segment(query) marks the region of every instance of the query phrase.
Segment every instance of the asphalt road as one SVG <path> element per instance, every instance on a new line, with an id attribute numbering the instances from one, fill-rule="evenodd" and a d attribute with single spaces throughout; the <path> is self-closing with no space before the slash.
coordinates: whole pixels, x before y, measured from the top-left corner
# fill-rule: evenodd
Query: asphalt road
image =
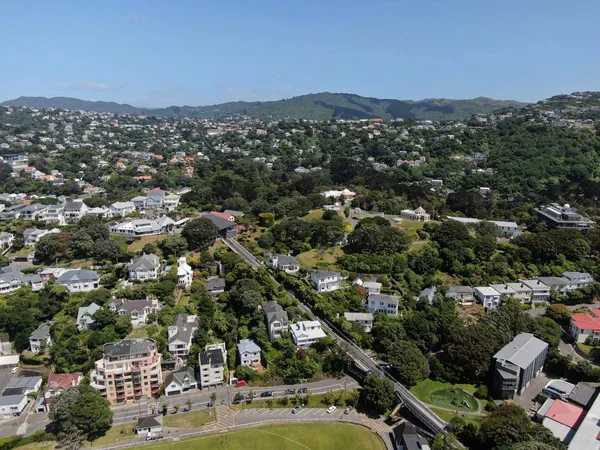
<path id="1" fill-rule="evenodd" d="M 256 399 L 261 399 L 260 394 L 269 391 L 273 391 L 273 397 L 264 397 L 264 399 L 286 397 L 285 391 L 292 388 L 298 390 L 301 386 L 307 388 L 311 394 L 321 394 L 331 391 L 346 389 L 354 389 L 358 387 L 358 383 L 353 379 L 347 376 L 340 379 L 331 379 L 309 383 L 268 387 L 245 387 L 241 388 L 229 387 L 218 388 L 204 391 L 194 390 L 178 395 L 167 397 L 162 397 L 158 400 L 154 399 L 144 399 L 136 404 L 113 406 L 114 416 L 113 420 L 114 424 L 121 424 L 133 422 L 140 416 L 151 414 L 153 405 L 157 410 L 162 410 L 162 403 L 166 401 L 170 412 L 176 403 L 183 409 L 187 407 L 186 403 L 188 399 L 192 401 L 192 410 L 206 408 L 210 401 L 210 395 L 214 392 L 217 396 L 215 404 L 224 404 L 228 405 L 233 402 L 234 395 L 239 392 L 247 396 L 251 391 L 256 394 Z M 286 395 L 291 398 L 295 395 Z"/>

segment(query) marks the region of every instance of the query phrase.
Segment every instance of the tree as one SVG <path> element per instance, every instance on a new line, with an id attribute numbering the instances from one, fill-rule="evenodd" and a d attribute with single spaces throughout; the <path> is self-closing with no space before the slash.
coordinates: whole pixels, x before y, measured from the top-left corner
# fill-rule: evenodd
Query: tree
<path id="1" fill-rule="evenodd" d="M 184 227 L 181 234 L 183 238 L 187 241 L 188 248 L 192 251 L 205 248 L 213 244 L 218 235 L 218 229 L 208 218 L 203 217 L 201 218 L 193 219 L 187 222 Z"/>
<path id="2" fill-rule="evenodd" d="M 548 306 L 544 315 L 549 318 L 553 320 L 560 325 L 565 326 L 565 327 L 569 325 L 571 317 L 571 310 L 566 306 L 562 304 L 553 304 Z"/>
<path id="3" fill-rule="evenodd" d="M 490 237 L 494 239 L 498 236 L 498 227 L 494 223 L 486 221 L 482 221 L 477 224 L 476 228 L 476 232 L 478 237 Z"/>
<path id="4" fill-rule="evenodd" d="M 390 380 L 373 375 L 368 375 L 363 382 L 363 388 L 361 392 L 361 398 L 367 408 L 379 413 L 383 413 L 392 408 L 395 402 L 395 397 L 393 384 Z"/>
<path id="5" fill-rule="evenodd" d="M 50 415 L 56 428 L 62 447 L 69 449 L 78 449 L 84 440 L 94 441 L 105 434 L 112 427 L 113 413 L 109 407 L 108 401 L 102 397 L 98 390 L 84 384 L 70 389 L 54 399 L 50 407 Z"/>
<path id="6" fill-rule="evenodd" d="M 427 360 L 418 347 L 412 341 L 397 341 L 388 349 L 387 360 L 392 365 L 397 376 L 400 382 L 411 386 L 416 384 L 427 376 L 429 371 Z"/>
<path id="7" fill-rule="evenodd" d="M 488 416 L 484 417 L 481 422 L 480 433 L 486 448 L 497 449 L 508 448 L 513 445 L 529 440 L 532 429 L 532 424 L 525 411 L 516 405 L 504 404 Z"/>
<path id="8" fill-rule="evenodd" d="M 407 250 L 412 242 L 412 237 L 400 229 L 387 226 L 379 226 L 373 223 L 368 225 L 364 225 L 355 229 L 348 237 L 348 243 L 346 250 L 351 253 L 364 253 L 389 255 Z"/>
<path id="9" fill-rule="evenodd" d="M 178 257 L 184 255 L 188 248 L 188 244 L 186 240 L 182 236 L 178 235 L 169 235 L 158 243 L 158 247 L 160 248 L 162 252 L 164 257 L 173 256 Z"/>

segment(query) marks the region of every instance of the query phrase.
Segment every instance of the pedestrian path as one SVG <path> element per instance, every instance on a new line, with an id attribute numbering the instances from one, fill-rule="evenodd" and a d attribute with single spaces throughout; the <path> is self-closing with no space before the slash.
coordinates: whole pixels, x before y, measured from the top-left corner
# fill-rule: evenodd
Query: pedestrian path
<path id="1" fill-rule="evenodd" d="M 377 433 L 382 434 L 386 434 L 391 432 L 392 428 L 382 420 L 375 420 L 363 415 L 361 415 L 360 421 L 370 428 L 372 430 Z"/>
<path id="2" fill-rule="evenodd" d="M 218 405 L 216 409 L 217 409 L 217 420 L 216 422 L 220 428 L 218 429 L 224 429 L 229 428 L 235 426 L 235 419 L 236 411 L 228 406 L 224 405 Z"/>

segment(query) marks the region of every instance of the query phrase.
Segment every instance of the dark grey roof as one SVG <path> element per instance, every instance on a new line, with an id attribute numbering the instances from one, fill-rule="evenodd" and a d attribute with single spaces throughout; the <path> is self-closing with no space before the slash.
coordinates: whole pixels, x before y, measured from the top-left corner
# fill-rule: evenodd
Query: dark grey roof
<path id="1" fill-rule="evenodd" d="M 583 407 L 587 409 L 591 404 L 594 400 L 596 396 L 597 390 L 582 382 L 579 382 L 575 387 L 568 397 L 569 402 L 574 403 Z"/>
<path id="2" fill-rule="evenodd" d="M 321 269 L 320 270 L 316 270 L 315 273 L 319 278 L 324 278 L 332 276 L 340 277 L 341 276 L 339 272 Z"/>
<path id="3" fill-rule="evenodd" d="M 131 355 L 148 354 L 156 347 L 155 341 L 151 339 L 126 339 L 119 342 L 104 344 L 103 351 L 106 356 L 113 358 Z"/>
<path id="4" fill-rule="evenodd" d="M 220 349 L 212 349 L 205 352 L 201 352 L 199 355 L 201 365 L 212 364 L 224 364 L 223 353 Z"/>
<path id="5" fill-rule="evenodd" d="M 31 334 L 29 338 L 35 340 L 40 340 L 47 339 L 50 335 L 50 324 L 48 323 L 43 323 Z"/>
<path id="6" fill-rule="evenodd" d="M 368 299 L 370 300 L 381 301 L 398 304 L 399 300 L 398 296 L 384 294 L 376 293 L 369 293 L 368 295 Z"/>
<path id="7" fill-rule="evenodd" d="M 182 385 L 186 377 L 188 377 L 191 383 L 197 383 L 197 380 L 195 379 L 194 372 L 191 368 L 188 367 L 181 370 L 172 373 L 168 375 L 168 376 L 165 380 L 165 386 L 168 386 L 174 381 L 180 385 Z"/>
<path id="8" fill-rule="evenodd" d="M 173 318 L 171 326 L 173 327 L 177 327 L 177 333 L 171 336 L 168 341 L 169 343 L 177 341 L 187 342 L 191 342 L 192 335 L 199 326 L 200 319 L 197 316 L 192 322 L 188 322 L 188 314 L 178 314 Z"/>
<path id="9" fill-rule="evenodd" d="M 286 311 L 275 301 L 272 301 L 267 303 L 262 306 L 266 316 L 267 322 L 270 323 L 276 320 L 282 322 L 284 325 L 288 323 L 288 316 Z"/>
<path id="10" fill-rule="evenodd" d="M 565 286 L 569 284 L 569 280 L 567 278 L 561 277 L 537 277 L 538 281 L 539 280 L 543 283 L 548 286 Z"/>
<path id="11" fill-rule="evenodd" d="M 468 286 L 450 286 L 449 291 L 449 292 L 456 293 L 472 294 L 474 293 L 474 289 L 472 287 Z"/>
<path id="12" fill-rule="evenodd" d="M 134 311 L 143 312 L 144 308 L 148 307 L 152 305 L 152 300 L 148 299 L 134 299 L 130 300 L 126 299 L 118 299 L 110 303 L 115 306 L 117 311 L 123 310 L 129 315 Z"/>
<path id="13" fill-rule="evenodd" d="M 536 338 L 533 334 L 527 333 L 521 333 L 494 355 L 494 359 L 507 361 L 521 368 L 526 368 L 542 353 L 547 350 L 548 344 Z"/>
<path id="14" fill-rule="evenodd" d="M 398 444 L 402 443 L 404 450 L 422 450 L 423 446 L 428 441 L 424 441 L 418 434 L 414 425 L 409 422 L 405 422 L 400 425 L 394 428 L 393 431 L 396 442 Z"/>
<path id="15" fill-rule="evenodd" d="M 84 202 L 69 202 L 65 204 L 64 210 L 67 211 L 78 211 L 84 208 Z"/>
<path id="16" fill-rule="evenodd" d="M 29 377 L 20 377 L 12 379 L 6 384 L 5 389 L 14 389 L 29 390 L 34 388 L 41 380 L 41 376 L 33 376 Z"/>
<path id="17" fill-rule="evenodd" d="M 60 275 L 56 282 L 59 284 L 68 283 L 89 282 L 95 282 L 99 280 L 99 275 L 94 271 L 91 270 L 77 269 L 67 271 Z"/>
<path id="18" fill-rule="evenodd" d="M 158 427 L 162 427 L 163 417 L 161 414 L 156 416 L 146 416 L 138 418 L 136 428 L 144 429 Z"/>
<path id="19" fill-rule="evenodd" d="M 201 213 L 200 216 L 209 220 L 217 227 L 219 231 L 222 231 L 230 228 L 237 227 L 237 225 L 235 222 L 227 220 L 213 214 L 209 213 Z"/>
<path id="20" fill-rule="evenodd" d="M 296 258 L 292 256 L 288 255 L 277 255 L 278 263 L 279 265 L 300 266 L 300 264 Z"/>
<path id="21" fill-rule="evenodd" d="M 225 288 L 225 280 L 222 278 L 213 278 L 215 279 L 210 279 L 205 281 L 205 286 L 208 291 L 215 290 L 220 290 Z"/>
<path id="22" fill-rule="evenodd" d="M 19 404 L 22 400 L 24 396 L 23 394 L 20 394 L 16 395 L 12 395 L 0 396 L 0 406 L 9 406 L 17 404 Z"/>
<path id="23" fill-rule="evenodd" d="M 140 269 L 149 270 L 153 270 L 160 266 L 160 261 L 157 255 L 151 254 L 144 254 L 133 260 L 132 262 L 128 264 L 128 270 L 133 271 Z"/>
<path id="24" fill-rule="evenodd" d="M 230 214 L 235 217 L 240 217 L 244 216 L 244 213 L 241 211 L 225 209 L 227 210 L 223 211 L 225 213 Z"/>

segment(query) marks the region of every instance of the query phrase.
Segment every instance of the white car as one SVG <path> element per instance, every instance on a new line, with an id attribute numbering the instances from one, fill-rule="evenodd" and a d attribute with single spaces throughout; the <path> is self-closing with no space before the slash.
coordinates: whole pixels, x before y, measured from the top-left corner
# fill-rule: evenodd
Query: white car
<path id="1" fill-rule="evenodd" d="M 11 374 L 16 374 L 18 371 L 18 367 L 15 367 L 11 369 Z"/>
<path id="2" fill-rule="evenodd" d="M 331 407 L 327 408 L 326 412 L 329 414 L 331 414 L 337 410 L 336 406 L 329 406 Z"/>

